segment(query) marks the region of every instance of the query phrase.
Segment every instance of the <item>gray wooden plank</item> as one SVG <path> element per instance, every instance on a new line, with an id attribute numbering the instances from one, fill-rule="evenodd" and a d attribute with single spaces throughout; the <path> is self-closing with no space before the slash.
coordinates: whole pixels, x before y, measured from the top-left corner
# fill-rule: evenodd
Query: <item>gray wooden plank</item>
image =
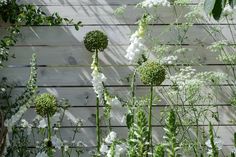
<path id="1" fill-rule="evenodd" d="M 123 26 L 117 25 L 119 26 L 90 26 L 82 27 L 78 32 L 72 26 L 56 27 L 42 27 L 38 26 L 34 27 L 22 27 L 22 35 L 18 41 L 17 45 L 60 45 L 60 46 L 83 45 L 83 39 L 86 33 L 92 30 L 96 30 L 96 29 L 104 31 L 108 36 L 110 42 L 109 43 L 110 46 L 115 45 L 127 45 L 129 42 L 129 36 L 138 28 L 135 26 Z M 183 44 L 204 45 L 209 45 L 214 41 L 211 36 L 207 35 L 205 28 L 207 26 L 201 25 L 196 25 L 191 27 L 187 33 L 184 40 Z M 150 33 L 155 36 L 156 40 L 160 43 L 167 44 L 177 44 L 177 32 L 175 28 L 163 25 L 157 25 L 150 27 Z M 232 39 L 229 30 L 228 26 L 224 26 L 219 26 L 226 38 L 223 38 L 221 34 L 214 34 L 215 40 L 227 40 L 232 43 Z M 0 28 L 0 36 L 4 36 L 6 33 L 3 28 Z M 146 44 L 151 43 L 147 39 Z"/>
<path id="2" fill-rule="evenodd" d="M 78 86 L 91 85 L 91 69 L 88 65 L 88 67 L 39 67 L 38 70 L 38 85 L 42 85 L 61 86 L 59 85 Z M 102 70 L 104 74 L 107 78 L 106 85 L 127 85 L 128 83 L 126 78 L 131 74 L 135 67 L 131 66 L 109 66 L 107 67 L 102 67 Z M 9 78 L 9 81 L 17 82 L 20 85 L 25 85 L 29 75 L 29 68 L 21 68 L 15 67 L 17 68 L 7 68 L 1 69 L 1 77 L 5 76 L 5 77 Z M 193 68 L 197 70 L 199 72 L 206 71 L 210 71 L 223 72 L 228 74 L 232 76 L 231 72 L 224 66 L 193 66 Z M 167 85 L 171 83 L 167 79 L 163 84 L 163 85 Z M 137 80 L 137 84 L 141 84 L 139 80 Z M 171 68 L 171 71 L 174 72 L 174 68 Z"/>
<path id="3" fill-rule="evenodd" d="M 123 14 L 118 16 L 114 14 L 114 13 L 118 6 L 106 6 L 102 5 L 100 6 L 44 6 L 40 8 L 44 11 L 49 14 L 56 12 L 60 14 L 60 16 L 65 17 L 72 19 L 76 21 L 82 21 L 84 25 L 105 25 L 112 24 L 110 25 L 121 24 L 135 24 L 140 17 L 147 11 L 141 8 L 137 8 L 133 6 L 127 6 Z M 148 12 L 152 15 L 156 16 L 160 19 L 153 23 L 158 24 L 180 23 L 187 22 L 185 15 L 192 11 L 192 10 L 195 5 L 189 5 L 187 6 L 177 6 L 165 7 L 161 6 L 156 9 L 148 9 Z M 200 23 L 205 24 L 210 23 L 215 24 L 219 24 L 228 23 L 224 17 L 219 21 L 214 20 L 213 18 L 210 18 L 203 12 L 200 13 L 204 20 L 195 20 L 194 23 Z M 179 18 L 176 20 L 176 16 Z M 235 20 L 232 21 L 235 23 Z"/>
<path id="4" fill-rule="evenodd" d="M 31 57 L 33 53 L 36 53 L 37 59 L 37 65 L 58 66 L 89 66 L 92 62 L 92 53 L 88 52 L 83 46 L 71 46 L 67 47 L 59 46 L 54 47 L 46 46 L 23 46 L 21 47 L 12 47 L 10 50 L 11 54 L 14 54 L 16 58 L 10 58 L 6 65 L 13 66 L 28 65 Z M 211 53 L 206 47 L 194 46 L 182 46 L 189 50 L 180 54 L 177 54 L 178 58 L 177 63 L 192 63 L 213 64 L 223 64 L 217 59 L 218 53 Z M 126 53 L 127 46 L 109 46 L 107 50 L 99 54 L 100 65 L 104 66 L 109 65 L 118 65 L 116 66 L 125 65 L 131 65 L 131 63 L 124 57 Z M 178 48 L 174 46 L 168 46 L 170 47 L 166 55 L 166 56 L 171 55 L 177 55 L 173 52 Z M 151 59 L 155 59 L 158 54 L 153 53 L 150 56 Z"/>

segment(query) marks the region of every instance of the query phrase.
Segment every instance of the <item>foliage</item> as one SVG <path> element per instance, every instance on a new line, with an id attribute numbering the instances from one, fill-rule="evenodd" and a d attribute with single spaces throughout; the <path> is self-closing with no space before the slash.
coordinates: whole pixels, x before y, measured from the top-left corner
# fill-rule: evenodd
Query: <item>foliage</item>
<path id="1" fill-rule="evenodd" d="M 17 41 L 17 37 L 19 36 L 21 27 L 24 25 L 29 26 L 43 25 L 47 24 L 51 26 L 56 25 L 60 25 L 64 23 L 68 24 L 72 24 L 74 25 L 76 30 L 78 30 L 81 25 L 81 22 L 75 23 L 71 20 L 66 18 L 63 18 L 58 15 L 58 13 L 54 13 L 51 15 L 46 15 L 46 13 L 39 8 L 32 4 L 18 4 L 16 0 L 8 0 L 6 1 L 0 1 L 0 19 L 2 19 L 5 23 L 9 23 L 9 27 L 7 29 L 8 31 L 8 35 L 4 36 L 2 40 L 1 38 L 0 45 L 0 66 L 3 66 L 3 62 L 8 60 L 9 56 L 9 51 L 10 47 L 15 45 Z"/>
<path id="2" fill-rule="evenodd" d="M 236 1 L 234 0 L 227 0 L 229 1 L 223 0 L 205 0 L 204 5 L 205 12 L 208 14 L 212 14 L 213 18 L 216 20 L 220 20 L 221 16 L 222 16 L 224 9 L 231 7 L 233 9 L 236 3 Z M 228 1 L 228 6 L 226 5 L 227 3 Z"/>

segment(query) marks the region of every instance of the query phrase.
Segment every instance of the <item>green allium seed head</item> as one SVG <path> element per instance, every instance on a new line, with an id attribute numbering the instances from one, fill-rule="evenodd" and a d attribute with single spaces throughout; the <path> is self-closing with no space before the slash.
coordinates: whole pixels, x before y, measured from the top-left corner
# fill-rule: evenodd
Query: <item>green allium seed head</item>
<path id="1" fill-rule="evenodd" d="M 151 84 L 154 85 L 160 85 L 165 79 L 166 71 L 165 73 L 165 68 L 161 65 L 153 61 L 148 61 L 144 62 L 138 69 L 139 74 L 140 73 L 141 80 L 144 84 L 151 85 Z"/>
<path id="2" fill-rule="evenodd" d="M 84 44 L 87 50 L 91 52 L 100 51 L 102 51 L 107 48 L 108 44 L 108 40 L 107 35 L 106 35 L 102 32 L 98 30 L 94 30 L 96 31 L 91 31 L 87 33 L 84 39 Z"/>
<path id="3" fill-rule="evenodd" d="M 56 113 L 57 109 L 57 100 L 55 96 L 51 94 L 47 93 L 43 93 L 45 94 L 38 95 L 35 100 L 35 105 L 37 114 L 38 114 L 43 117 L 47 117 L 47 116 L 51 117 L 52 116 Z"/>

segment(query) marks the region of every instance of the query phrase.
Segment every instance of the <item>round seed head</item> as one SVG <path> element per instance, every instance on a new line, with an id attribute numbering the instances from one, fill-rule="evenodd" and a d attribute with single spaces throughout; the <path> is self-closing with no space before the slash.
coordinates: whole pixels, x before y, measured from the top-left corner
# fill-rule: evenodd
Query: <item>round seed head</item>
<path id="1" fill-rule="evenodd" d="M 138 69 L 139 75 L 140 73 L 141 80 L 144 84 L 149 85 L 160 85 L 165 79 L 166 72 L 164 67 L 161 65 L 153 61 L 147 61 L 143 63 Z"/>
<path id="2" fill-rule="evenodd" d="M 108 44 L 108 39 L 107 35 L 106 35 L 102 32 L 98 30 L 94 30 L 96 31 L 91 31 L 87 33 L 84 39 L 84 44 L 87 50 L 91 52 L 99 51 L 103 51 L 107 48 Z"/>
<path id="3" fill-rule="evenodd" d="M 57 100 L 55 96 L 51 94 L 47 93 L 43 93 L 45 94 L 38 95 L 35 100 L 35 106 L 37 114 L 38 114 L 43 117 L 47 117 L 47 116 L 51 117 L 52 116 L 56 113 L 57 109 Z"/>

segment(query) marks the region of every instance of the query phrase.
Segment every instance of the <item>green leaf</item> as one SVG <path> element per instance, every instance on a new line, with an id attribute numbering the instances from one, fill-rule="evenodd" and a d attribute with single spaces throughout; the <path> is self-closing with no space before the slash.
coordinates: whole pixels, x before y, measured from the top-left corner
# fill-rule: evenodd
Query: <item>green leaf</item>
<path id="1" fill-rule="evenodd" d="M 134 115 L 132 113 L 128 113 L 126 116 L 126 123 L 128 128 L 130 128 L 134 121 Z"/>
<path id="2" fill-rule="evenodd" d="M 229 4 L 233 9 L 236 4 L 236 0 L 229 0 Z"/>
<path id="3" fill-rule="evenodd" d="M 204 5 L 204 9 L 206 13 L 206 14 L 210 14 L 212 11 L 215 5 L 215 2 L 218 0 L 205 0 Z"/>
<path id="4" fill-rule="evenodd" d="M 218 21 L 220 19 L 222 11 L 223 11 L 223 1 L 221 0 L 216 0 L 214 7 L 212 11 L 213 18 Z"/>

